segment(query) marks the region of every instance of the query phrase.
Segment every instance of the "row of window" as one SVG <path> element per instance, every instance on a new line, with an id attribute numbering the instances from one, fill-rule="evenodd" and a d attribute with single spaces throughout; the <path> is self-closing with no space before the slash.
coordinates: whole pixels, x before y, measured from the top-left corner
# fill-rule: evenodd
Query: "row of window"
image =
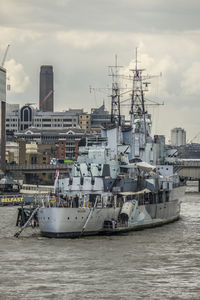
<path id="1" fill-rule="evenodd" d="M 68 118 L 62 119 L 58 118 L 60 119 L 48 118 L 49 119 L 44 118 L 38 119 L 40 118 L 35 118 L 34 121 L 37 122 L 70 122 L 74 121 L 72 122 L 77 122 L 77 119 Z"/>
<path id="2" fill-rule="evenodd" d="M 40 123 L 43 122 L 54 122 L 52 123 L 57 122 L 61 123 L 64 122 L 72 122 L 77 123 L 77 120 L 75 119 L 34 119 L 34 121 L 35 123 L 40 122 Z M 19 119 L 17 117 L 15 118 L 8 118 L 7 116 L 6 121 L 7 122 L 18 122 Z M 31 122 L 31 120 L 20 120 L 22 121 L 26 121 Z"/>
<path id="3" fill-rule="evenodd" d="M 18 124 L 6 124 L 6 127 L 18 127 Z"/>
<path id="4" fill-rule="evenodd" d="M 37 124 L 34 126 L 38 127 L 69 127 L 68 128 L 72 127 L 76 127 L 76 124 L 72 125 L 73 124 L 63 124 L 64 125 L 62 126 L 62 124 L 48 124 L 44 124 L 41 126 L 41 124 Z"/>
<path id="5" fill-rule="evenodd" d="M 84 116 L 81 115 L 80 118 L 82 119 L 84 117 L 89 118 L 89 116 L 88 115 Z"/>
<path id="6" fill-rule="evenodd" d="M 28 139 L 43 139 L 47 140 L 45 139 L 54 140 L 59 140 L 60 137 L 61 139 L 61 137 L 57 135 L 55 136 L 42 136 L 38 135 L 30 136 L 24 135 L 20 135 L 21 138 Z M 67 140 L 71 139 L 71 140 L 76 139 L 80 139 L 84 136 L 76 135 L 72 135 L 72 133 L 70 137 L 70 133 L 68 136 L 63 136 L 62 138 Z"/>
<path id="7" fill-rule="evenodd" d="M 18 122 L 18 118 L 12 118 L 14 119 L 10 118 L 12 119 L 6 118 L 6 121 L 9 122 Z"/>

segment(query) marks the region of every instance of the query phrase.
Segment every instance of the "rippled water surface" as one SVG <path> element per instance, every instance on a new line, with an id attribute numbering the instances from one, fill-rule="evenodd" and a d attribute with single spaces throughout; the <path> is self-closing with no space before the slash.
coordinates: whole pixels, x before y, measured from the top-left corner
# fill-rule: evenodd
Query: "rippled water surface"
<path id="1" fill-rule="evenodd" d="M 144 230 L 116 236 L 104 237 L 87 237 L 79 239 L 50 239 L 40 237 L 37 231 L 30 228 L 24 232 L 19 239 L 12 237 L 17 230 L 15 226 L 17 212 L 17 207 L 0 207 L 0 299 L 105 299 L 161 299 L 165 300 L 170 299 L 176 300 L 183 299 L 200 299 L 200 194 L 190 192 L 183 197 L 181 219 L 177 222 L 157 228 Z"/>

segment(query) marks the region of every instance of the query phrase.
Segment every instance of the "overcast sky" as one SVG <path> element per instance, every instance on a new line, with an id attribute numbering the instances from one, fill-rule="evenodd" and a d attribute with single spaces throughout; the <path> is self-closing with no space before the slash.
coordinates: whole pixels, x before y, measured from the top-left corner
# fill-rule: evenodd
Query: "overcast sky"
<path id="1" fill-rule="evenodd" d="M 105 99 L 106 108 L 110 107 L 110 99 L 105 92 L 96 91 L 89 94 L 89 86 L 96 88 L 106 87 L 110 82 L 107 66 L 114 64 L 114 55 L 117 54 L 119 63 L 126 70 L 131 67 L 134 61 L 135 50 L 138 46 L 139 60 L 149 74 L 162 74 L 161 78 L 157 77 L 153 79 L 149 96 L 160 102 L 164 101 L 165 105 L 153 109 L 154 133 L 170 136 L 170 130 L 174 127 L 183 127 L 187 133 L 187 140 L 191 139 L 200 132 L 200 74 L 200 0 L 65 0 L 1 0 L 0 19 L 0 57 L 2 61 L 7 44 L 11 45 L 7 55 L 5 66 L 7 70 L 11 91 L 7 93 L 7 103 L 38 103 L 39 93 L 39 78 L 40 66 L 46 64 L 53 65 L 54 73 L 54 90 L 55 111 L 71 108 L 82 108 L 86 111 L 90 112 L 91 107 L 100 106 Z M 200 137 L 195 141 L 200 141 Z"/>

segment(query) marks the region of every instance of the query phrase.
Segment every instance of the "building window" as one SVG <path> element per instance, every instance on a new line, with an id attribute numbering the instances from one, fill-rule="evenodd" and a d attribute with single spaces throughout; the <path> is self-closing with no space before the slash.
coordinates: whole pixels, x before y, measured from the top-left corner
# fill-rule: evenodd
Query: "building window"
<path id="1" fill-rule="evenodd" d="M 21 110 L 21 121 L 31 122 L 32 120 L 32 109 L 28 106 L 24 106 Z"/>
<path id="2" fill-rule="evenodd" d="M 63 122 L 72 122 L 72 119 L 63 119 Z"/>

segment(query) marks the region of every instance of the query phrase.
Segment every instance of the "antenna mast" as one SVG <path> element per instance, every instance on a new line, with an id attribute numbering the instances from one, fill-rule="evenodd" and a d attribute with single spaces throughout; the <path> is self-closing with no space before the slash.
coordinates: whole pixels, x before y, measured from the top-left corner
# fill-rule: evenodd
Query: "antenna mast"
<path id="1" fill-rule="evenodd" d="M 135 65 L 135 69 L 130 70 L 133 72 L 133 81 L 131 97 L 131 108 L 130 112 L 131 118 L 131 124 L 132 128 L 134 125 L 134 121 L 135 117 L 140 117 L 140 119 L 143 115 L 144 126 L 143 131 L 144 129 L 145 140 L 146 142 L 146 134 L 147 136 L 146 129 L 146 120 L 145 113 L 146 115 L 144 100 L 143 81 L 144 77 L 145 78 L 142 74 L 142 71 L 143 73 L 144 69 L 138 69 L 138 57 L 137 48 L 136 46 L 135 56 L 136 54 Z"/>
<path id="2" fill-rule="evenodd" d="M 120 126 L 121 126 L 121 122 L 120 103 L 120 92 L 119 83 L 118 76 L 119 78 L 118 69 L 122 67 L 120 66 L 118 66 L 117 57 L 117 55 L 115 55 L 115 66 L 109 66 L 110 73 L 112 73 L 108 75 L 112 76 L 112 85 L 111 104 L 111 123 L 116 123 Z"/>

